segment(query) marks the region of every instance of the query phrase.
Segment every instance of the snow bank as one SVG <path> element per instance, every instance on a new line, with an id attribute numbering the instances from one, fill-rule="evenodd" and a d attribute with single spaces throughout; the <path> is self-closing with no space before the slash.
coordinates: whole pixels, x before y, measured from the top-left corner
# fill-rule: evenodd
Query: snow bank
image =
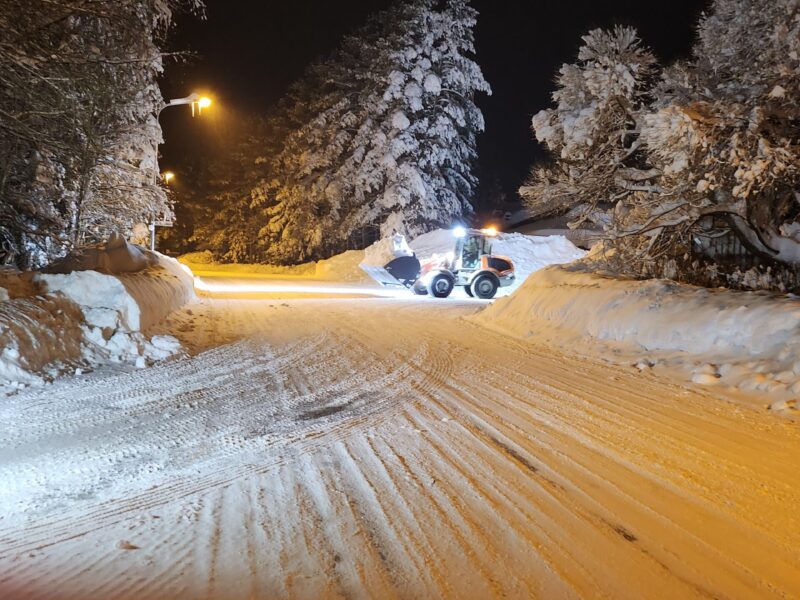
<path id="1" fill-rule="evenodd" d="M 365 257 L 365 252 L 358 250 L 350 250 L 325 260 L 322 260 L 316 263 L 314 273 L 314 279 L 323 281 L 336 282 L 358 283 L 366 285 L 379 285 L 367 275 L 364 271 L 359 268 L 359 264 L 363 262 Z"/>
<path id="2" fill-rule="evenodd" d="M 80 306 L 88 324 L 101 327 L 121 328 L 127 332 L 144 331 L 193 298 L 193 276 L 173 259 L 158 254 L 155 265 L 142 271 L 114 276 L 92 271 L 78 271 L 68 274 L 41 273 L 34 278 L 42 284 L 42 290 L 47 293 L 60 292 Z"/>
<path id="3" fill-rule="evenodd" d="M 652 353 L 689 358 L 687 364 L 694 369 L 692 379 L 698 383 L 721 383 L 747 390 L 787 391 L 800 392 L 800 300 L 763 293 L 700 288 L 662 280 L 635 281 L 609 277 L 600 274 L 581 271 L 579 267 L 552 267 L 536 273 L 513 296 L 499 300 L 473 318 L 477 322 L 520 338 L 532 337 L 548 326 L 558 327 L 561 336 L 585 336 L 626 345 L 640 354 Z M 648 356 L 647 367 L 653 364 L 652 356 Z"/>
<path id="4" fill-rule="evenodd" d="M 22 272 L 12 267 L 4 266 L 0 266 L 0 288 L 3 288 L 4 293 L 0 293 L 0 301 L 22 297 L 28 297 L 36 294 L 37 289 L 33 280 L 34 272 Z"/>
<path id="5" fill-rule="evenodd" d="M 43 271 L 47 273 L 66 274 L 78 271 L 95 271 L 107 274 L 117 274 L 138 272 L 159 263 L 156 255 L 126 241 L 124 237 L 117 233 L 113 233 L 104 245 L 77 249 L 65 257 L 48 265 Z"/>
<path id="6" fill-rule="evenodd" d="M 177 340 L 168 336 L 156 336 L 149 340 L 142 333 L 193 297 L 193 277 L 178 262 L 161 255 L 146 260 L 151 266 L 142 271 L 113 276 L 95 271 L 77 271 L 70 273 L 37 273 L 32 280 L 37 287 L 36 295 L 0 301 L 0 343 L 3 349 L 0 355 L 0 392 L 8 392 L 26 385 L 40 384 L 60 373 L 108 362 L 131 362 L 141 368 L 150 362 L 168 357 L 181 349 Z M 74 261 L 71 266 L 81 266 L 80 261 Z"/>
<path id="7" fill-rule="evenodd" d="M 275 276 L 294 277 L 314 277 L 317 264 L 312 262 L 294 266 L 287 266 L 263 264 L 239 263 L 221 263 L 215 261 L 212 253 L 208 251 L 202 251 L 185 254 L 179 257 L 180 263 L 187 266 L 196 275 L 202 276 L 207 275 L 211 276 L 220 275 L 235 275 L 239 277 Z"/>
<path id="8" fill-rule="evenodd" d="M 298 278 L 312 280 L 350 282 L 373 282 L 358 266 L 364 259 L 364 251 L 354 250 L 335 255 L 329 259 L 292 266 L 283 266 L 263 264 L 251 264 L 219 263 L 214 261 L 211 253 L 206 251 L 187 254 L 180 257 L 180 263 L 188 267 L 196 276 L 234 276 L 238 278 L 262 278 L 266 277 L 285 278 Z"/>
<path id="9" fill-rule="evenodd" d="M 412 240 L 409 245 L 420 260 L 426 259 L 438 254 L 445 254 L 453 251 L 455 240 L 452 230 L 444 229 L 439 229 L 420 235 Z"/>
<path id="10" fill-rule="evenodd" d="M 409 246 L 404 236 L 396 234 L 382 239 L 369 246 L 364 252 L 364 258 L 361 264 L 365 266 L 369 266 L 382 267 L 398 257 L 405 256 L 412 256 L 414 253 Z"/>
<path id="11" fill-rule="evenodd" d="M 124 274 L 117 276 L 135 302 L 139 310 L 139 321 L 137 329 L 146 332 L 154 325 L 163 320 L 167 315 L 183 306 L 195 298 L 194 285 L 194 278 L 192 272 L 175 259 L 159 254 L 157 265 L 141 272 Z"/>
<path id="12" fill-rule="evenodd" d="M 31 385 L 42 384 L 44 375 L 55 375 L 67 362 L 81 358 L 83 336 L 81 311 L 79 307 L 61 294 L 12 299 L 0 302 L 0 379 L 0 393 Z"/>
<path id="13" fill-rule="evenodd" d="M 511 258 L 515 265 L 516 281 L 507 291 L 511 292 L 521 286 L 531 274 L 549 266 L 570 263 L 584 257 L 587 253 L 580 249 L 564 236 L 557 235 L 551 236 L 529 236 L 518 233 L 498 234 L 493 245 L 493 253 Z"/>

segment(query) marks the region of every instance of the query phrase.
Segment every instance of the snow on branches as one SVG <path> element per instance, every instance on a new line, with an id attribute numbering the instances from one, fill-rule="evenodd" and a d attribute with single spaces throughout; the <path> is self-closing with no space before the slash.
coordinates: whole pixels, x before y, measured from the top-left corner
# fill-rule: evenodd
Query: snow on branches
<path id="1" fill-rule="evenodd" d="M 594 30 L 584 36 L 577 63 L 562 66 L 553 98 L 556 108 L 540 111 L 533 119 L 533 126 L 537 139 L 551 151 L 557 162 L 552 167 L 535 169 L 521 193 L 534 211 L 544 213 L 566 210 L 579 205 L 585 205 L 587 215 L 601 203 L 632 193 L 647 186 L 651 173 L 642 159 L 639 119 L 646 99 L 646 91 L 654 73 L 656 60 L 650 51 L 643 46 L 636 32 L 632 28 L 618 27 L 612 31 Z"/>
<path id="2" fill-rule="evenodd" d="M 202 10 L 202 0 L 66 0 L 58 3 L 39 0 L 0 0 L 0 81 L 0 130 L 0 242 L 7 251 L 2 260 L 13 260 L 22 266 L 36 266 L 64 252 L 72 245 L 105 238 L 110 230 L 129 230 L 135 222 L 170 211 L 166 196 L 157 184 L 157 144 L 162 136 L 155 115 L 163 101 L 156 80 L 163 68 L 159 44 L 176 10 Z"/>
<path id="3" fill-rule="evenodd" d="M 545 215 L 582 207 L 587 216 L 600 205 L 613 209 L 606 234 L 618 250 L 635 250 L 631 257 L 644 264 L 655 258 L 670 258 L 690 252 L 693 238 L 710 235 L 708 223 L 722 219 L 747 249 L 759 257 L 794 265 L 800 264 L 800 202 L 796 193 L 800 171 L 800 106 L 800 4 L 794 0 L 716 0 L 698 26 L 698 41 L 691 60 L 670 66 L 659 74 L 652 54 L 642 47 L 634 31 L 626 28 L 590 32 L 584 39 L 576 64 L 562 66 L 554 99 L 555 107 L 536 114 L 532 124 L 538 140 L 552 152 L 554 164 L 536 167 L 521 193 L 535 212 Z"/>
<path id="4" fill-rule="evenodd" d="M 261 231 L 262 260 L 285 263 L 324 257 L 347 248 L 350 237 L 368 227 L 385 235 L 395 230 L 414 235 L 450 223 L 471 211 L 470 200 L 478 183 L 471 170 L 476 157 L 476 134 L 484 129 L 483 118 L 473 99 L 475 93 L 491 91 L 474 59 L 473 34 L 477 14 L 465 0 L 416 0 L 398 4 L 376 16 L 354 36 L 346 38 L 337 52 L 328 60 L 311 67 L 304 78 L 295 85 L 284 105 L 285 119 L 294 124 L 274 165 L 275 178 L 261 189 L 254 207 L 266 221 Z"/>

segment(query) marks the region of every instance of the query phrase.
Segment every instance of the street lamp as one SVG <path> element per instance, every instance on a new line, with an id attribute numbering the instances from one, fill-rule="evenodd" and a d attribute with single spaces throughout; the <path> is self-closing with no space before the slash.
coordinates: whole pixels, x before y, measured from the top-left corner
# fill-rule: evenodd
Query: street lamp
<path id="1" fill-rule="evenodd" d="M 175 175 L 174 173 L 170 171 L 165 171 L 167 172 L 162 173 L 162 178 L 165 183 L 165 184 L 169 185 L 173 179 L 174 179 Z"/>
<path id="2" fill-rule="evenodd" d="M 195 92 L 184 98 L 174 99 L 163 105 L 159 110 L 159 115 L 164 109 L 168 107 L 188 104 L 192 105 L 192 113 L 195 117 L 195 110 L 197 115 L 202 114 L 202 109 L 207 108 L 212 105 L 212 100 L 208 97 Z"/>
<path id="3" fill-rule="evenodd" d="M 170 107 L 190 104 L 192 108 L 192 116 L 198 115 L 202 114 L 202 109 L 207 108 L 212 105 L 212 100 L 208 97 L 195 92 L 186 97 L 177 99 L 172 99 L 160 107 L 157 112 L 157 123 L 159 122 L 160 116 L 164 109 Z M 151 251 L 155 251 L 156 231 L 156 227 L 157 223 L 155 214 L 154 213 L 149 227 L 150 231 L 150 247 Z M 175 175 L 169 171 L 163 174 L 164 183 L 168 185 Z M 157 173 L 155 177 L 154 185 L 158 186 Z"/>
<path id="4" fill-rule="evenodd" d="M 198 115 L 202 114 L 202 109 L 210 107 L 212 103 L 211 99 L 207 97 L 203 96 L 198 99 L 197 101 L 192 103 L 192 115 L 195 116 L 195 106 Z"/>

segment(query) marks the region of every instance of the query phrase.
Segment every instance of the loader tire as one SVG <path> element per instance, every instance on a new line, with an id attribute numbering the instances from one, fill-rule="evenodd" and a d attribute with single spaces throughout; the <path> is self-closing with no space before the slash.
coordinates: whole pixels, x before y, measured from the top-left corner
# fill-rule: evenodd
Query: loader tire
<path id="1" fill-rule="evenodd" d="M 471 284 L 471 291 L 474 296 L 481 299 L 492 299 L 495 295 L 499 286 L 497 279 L 493 274 L 482 274 L 474 279 Z"/>
<path id="2" fill-rule="evenodd" d="M 465 293 L 470 297 L 474 297 L 471 289 L 469 285 L 465 285 L 464 288 Z"/>
<path id="3" fill-rule="evenodd" d="M 429 286 L 430 293 L 437 298 L 447 298 L 453 290 L 454 284 L 453 278 L 443 273 L 441 273 L 434 276 L 431 281 Z"/>
<path id="4" fill-rule="evenodd" d="M 416 295 L 428 295 L 428 291 L 426 287 L 420 282 L 418 281 L 413 284 L 411 288 L 412 292 Z"/>

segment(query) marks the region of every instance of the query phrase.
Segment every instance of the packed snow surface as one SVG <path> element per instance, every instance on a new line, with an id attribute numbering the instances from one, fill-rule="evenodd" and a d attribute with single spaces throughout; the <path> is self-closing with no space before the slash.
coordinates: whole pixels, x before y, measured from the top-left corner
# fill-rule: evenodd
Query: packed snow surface
<path id="1" fill-rule="evenodd" d="M 536 339 L 523 342 L 464 320 L 486 304 L 458 299 L 222 299 L 207 296 L 170 315 L 153 333 L 176 336 L 190 353 L 146 370 L 106 370 L 60 379 L 46 389 L 30 388 L 0 403 L 0 597 L 17 600 L 322 598 L 724 598 L 799 597 L 800 577 L 796 542 L 800 537 L 800 475 L 795 458 L 800 447 L 800 428 L 760 407 L 732 401 L 722 388 L 678 384 L 653 372 L 616 364 Z"/>

